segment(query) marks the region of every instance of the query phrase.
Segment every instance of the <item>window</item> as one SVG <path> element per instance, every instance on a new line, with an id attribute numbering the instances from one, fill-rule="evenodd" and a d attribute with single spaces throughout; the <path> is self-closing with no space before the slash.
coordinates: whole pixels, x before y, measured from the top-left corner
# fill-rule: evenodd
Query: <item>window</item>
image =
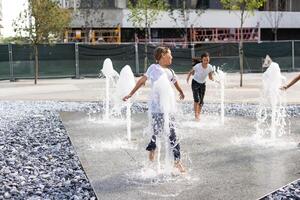
<path id="1" fill-rule="evenodd" d="M 137 0 L 129 0 L 132 5 L 135 6 L 137 4 Z"/>
<path id="2" fill-rule="evenodd" d="M 209 8 L 209 0 L 197 0 L 196 8 L 204 9 Z"/>
<path id="3" fill-rule="evenodd" d="M 182 6 L 182 2 L 184 1 L 180 0 L 168 0 L 168 2 L 171 8 L 177 9 L 175 8 L 181 8 Z"/>
<path id="4" fill-rule="evenodd" d="M 96 9 L 111 8 L 115 8 L 115 0 L 81 0 L 80 4 L 80 8 L 89 9 Z"/>

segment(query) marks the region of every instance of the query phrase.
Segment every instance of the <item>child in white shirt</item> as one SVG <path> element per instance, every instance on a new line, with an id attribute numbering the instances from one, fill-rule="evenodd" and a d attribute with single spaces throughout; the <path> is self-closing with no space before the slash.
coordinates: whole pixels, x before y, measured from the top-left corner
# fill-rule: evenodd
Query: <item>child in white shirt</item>
<path id="1" fill-rule="evenodd" d="M 178 91 L 181 100 L 184 99 L 184 94 L 178 83 L 177 78 L 173 70 L 169 68 L 172 62 L 172 57 L 170 49 L 166 47 L 157 47 L 154 52 L 154 56 L 157 63 L 150 66 L 145 74 L 137 81 L 136 85 L 128 95 L 123 98 L 124 102 L 128 99 L 143 85 L 144 85 L 148 78 L 151 82 L 151 88 L 153 91 L 153 85 L 162 75 L 166 74 L 169 81 L 173 83 L 175 87 Z M 152 94 L 149 103 L 149 110 L 151 113 L 153 130 L 153 134 L 150 142 L 146 148 L 149 152 L 149 157 L 150 161 L 154 161 L 155 152 L 156 146 L 156 139 L 157 135 L 162 133 L 164 125 L 164 117 L 163 119 L 164 114 L 160 107 L 159 102 L 159 94 L 155 93 L 154 94 L 152 90 Z M 171 116 L 169 125 L 170 131 L 169 135 L 170 145 L 172 149 L 174 156 L 175 165 L 179 170 L 181 172 L 186 172 L 180 160 L 180 146 L 177 140 L 175 130 L 174 124 L 174 120 Z"/>
<path id="2" fill-rule="evenodd" d="M 201 62 L 197 63 L 188 74 L 187 78 L 187 82 L 189 83 L 190 75 L 194 75 L 191 86 L 192 88 L 193 93 L 194 105 L 195 118 L 198 122 L 200 119 L 200 114 L 204 103 L 203 100 L 205 95 L 206 87 L 206 81 L 208 76 L 210 78 L 209 79 L 213 81 L 213 69 L 212 65 L 209 64 L 210 58 L 208 53 L 206 52 L 201 55 Z"/>

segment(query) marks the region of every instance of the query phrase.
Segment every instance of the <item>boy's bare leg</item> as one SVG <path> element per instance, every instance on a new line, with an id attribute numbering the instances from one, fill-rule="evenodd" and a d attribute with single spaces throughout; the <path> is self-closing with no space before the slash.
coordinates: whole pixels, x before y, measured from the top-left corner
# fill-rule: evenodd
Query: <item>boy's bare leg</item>
<path id="1" fill-rule="evenodd" d="M 182 173 L 186 172 L 185 168 L 184 167 L 180 161 L 181 160 L 177 160 L 176 162 L 175 160 L 174 166 Z"/>

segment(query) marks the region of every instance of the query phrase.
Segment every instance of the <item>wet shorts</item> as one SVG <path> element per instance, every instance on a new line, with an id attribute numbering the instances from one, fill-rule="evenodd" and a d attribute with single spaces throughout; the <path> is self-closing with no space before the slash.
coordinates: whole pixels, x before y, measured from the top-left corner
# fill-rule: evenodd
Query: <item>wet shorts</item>
<path id="1" fill-rule="evenodd" d="M 206 89 L 206 84 L 204 83 L 199 83 L 193 79 L 192 81 L 192 85 L 191 85 L 193 93 L 194 102 L 196 103 L 200 103 L 198 104 L 203 105 L 203 101 Z"/>

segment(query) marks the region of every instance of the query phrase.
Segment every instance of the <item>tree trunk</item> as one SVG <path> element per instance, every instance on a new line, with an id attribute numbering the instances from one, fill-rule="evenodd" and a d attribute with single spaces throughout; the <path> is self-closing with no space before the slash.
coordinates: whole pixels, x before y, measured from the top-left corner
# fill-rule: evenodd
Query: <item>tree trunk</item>
<path id="1" fill-rule="evenodd" d="M 37 84 L 37 81 L 39 72 L 39 68 L 38 53 L 38 46 L 36 43 L 34 46 L 35 61 L 35 71 L 34 84 Z"/>
<path id="2" fill-rule="evenodd" d="M 151 28 L 148 24 L 147 31 L 148 29 L 148 35 L 149 41 L 151 44 Z"/>
<path id="3" fill-rule="evenodd" d="M 241 19 L 240 30 L 240 34 L 239 51 L 239 55 L 240 71 L 240 87 L 244 86 L 243 85 L 243 74 L 244 64 L 244 60 L 243 43 L 243 28 L 244 18 L 244 14 L 245 10 L 242 10 L 241 13 Z"/>
<path id="4" fill-rule="evenodd" d="M 239 55 L 240 71 L 240 87 L 244 86 L 243 85 L 243 73 L 244 65 L 244 61 L 243 57 L 244 59 L 243 44 L 242 39 L 241 39 L 239 45 Z M 242 38 L 243 36 L 240 37 Z M 242 32 L 242 29 L 241 30 Z"/>
<path id="5" fill-rule="evenodd" d="M 148 57 L 147 53 L 148 55 L 147 44 L 147 40 L 145 43 L 145 51 L 144 64 L 144 74 L 146 72 L 148 63 Z"/>
<path id="6" fill-rule="evenodd" d="M 144 73 L 146 72 L 148 64 L 148 47 L 147 49 L 148 43 L 148 33 L 150 26 L 148 24 L 148 11 L 146 8 L 145 25 L 145 51 L 144 66 Z"/>

